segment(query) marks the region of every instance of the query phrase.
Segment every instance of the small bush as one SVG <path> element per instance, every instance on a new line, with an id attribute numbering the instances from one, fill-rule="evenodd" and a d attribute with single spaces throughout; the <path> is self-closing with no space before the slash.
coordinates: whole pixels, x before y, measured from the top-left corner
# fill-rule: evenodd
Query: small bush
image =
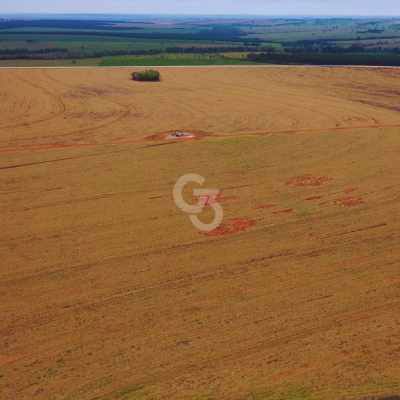
<path id="1" fill-rule="evenodd" d="M 161 76 L 159 72 L 154 70 L 144 70 L 146 71 L 133 72 L 131 75 L 133 80 L 140 81 L 159 81 Z"/>

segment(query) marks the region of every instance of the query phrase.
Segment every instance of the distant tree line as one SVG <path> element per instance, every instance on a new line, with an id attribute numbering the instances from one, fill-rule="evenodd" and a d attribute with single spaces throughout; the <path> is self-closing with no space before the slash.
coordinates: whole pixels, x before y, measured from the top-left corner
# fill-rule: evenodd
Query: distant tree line
<path id="1" fill-rule="evenodd" d="M 308 46 L 286 47 L 284 50 L 285 53 L 293 53 L 291 54 L 300 53 L 332 53 L 336 54 L 364 52 L 365 50 L 364 46 L 358 44 L 354 44 L 348 47 L 338 46 L 333 46 L 330 44 L 325 45 L 315 46 Z"/>
<path id="2" fill-rule="evenodd" d="M 370 29 L 366 31 L 356 31 L 356 33 L 381 33 L 385 31 L 386 30 L 381 29 L 383 30 L 377 29 Z"/>
<path id="3" fill-rule="evenodd" d="M 369 21 L 365 22 L 359 22 L 355 23 L 359 26 L 372 25 L 377 25 L 383 23 L 380 21 Z"/>
<path id="4" fill-rule="evenodd" d="M 245 52 L 254 51 L 254 47 L 257 47 L 257 50 L 268 52 L 274 52 L 275 48 L 271 46 L 254 46 L 248 45 L 250 46 L 232 46 L 210 47 L 195 47 L 197 46 L 189 47 L 180 47 L 176 46 L 172 47 L 168 47 L 162 52 L 169 53 L 197 53 L 201 54 L 210 53 L 236 52 Z"/>
<path id="5" fill-rule="evenodd" d="M 322 65 L 360 65 L 383 66 L 400 66 L 400 57 L 395 55 L 383 55 L 361 54 L 329 54 L 313 53 L 309 54 L 303 53 L 294 53 L 290 54 L 276 53 L 262 53 L 258 54 L 252 53 L 247 56 L 247 60 L 260 63 L 281 64 L 299 64 Z"/>
<path id="6" fill-rule="evenodd" d="M 115 21 L 104 21 L 82 20 L 14 20 L 12 21 L 2 21 L 0 24 L 0 30 L 20 28 L 50 28 L 73 29 L 84 29 L 119 30 L 140 30 L 144 28 L 138 27 L 128 27 L 114 26 Z"/>
<path id="7" fill-rule="evenodd" d="M 352 60 L 348 63 L 353 64 L 355 59 L 360 60 L 356 63 L 363 63 L 365 59 L 365 65 L 370 65 L 371 56 L 375 56 L 373 63 L 375 65 L 393 65 L 387 63 L 391 54 L 394 56 L 393 60 L 397 60 L 396 56 L 400 54 L 400 47 L 386 48 L 379 47 L 365 48 L 364 46 L 356 44 L 349 47 L 333 46 L 329 44 L 322 46 L 311 46 L 293 47 L 285 48 L 283 53 L 277 51 L 273 46 L 246 46 L 196 47 L 198 46 L 184 47 L 175 46 L 162 49 L 136 50 L 110 50 L 87 52 L 89 51 L 70 51 L 65 48 L 53 48 L 29 50 L 25 48 L 7 49 L 0 50 L 0 59 L 71 59 L 94 58 L 122 56 L 148 56 L 166 54 L 214 54 L 232 52 L 245 53 L 257 51 L 261 53 L 259 58 L 260 60 L 266 57 L 273 62 L 282 63 L 317 63 L 321 60 L 320 64 L 346 64 L 346 60 Z M 381 57 L 385 64 L 378 64 Z M 258 55 L 251 54 L 251 58 Z M 372 53 L 381 53 L 379 56 Z M 269 61 L 256 61 L 259 62 L 271 62 Z M 390 63 L 395 62 L 390 59 Z"/>
<path id="8" fill-rule="evenodd" d="M 7 49 L 0 49 L 0 56 L 3 55 L 11 55 L 28 54 L 28 55 L 33 54 L 37 54 L 56 53 L 63 53 L 68 52 L 68 49 L 64 48 L 51 48 L 41 49 L 29 50 L 26 48 L 19 48 L 11 49 L 5 48 Z"/>
<path id="9" fill-rule="evenodd" d="M 343 54 L 356 53 L 373 53 L 400 54 L 400 47 L 384 48 L 381 46 L 369 47 L 359 44 L 354 44 L 348 47 L 338 46 L 333 46 L 330 44 L 326 44 L 328 45 L 314 46 L 290 47 L 285 48 L 283 52 L 293 54 L 300 53 L 304 53 L 308 54 L 313 53 Z"/>
<path id="10" fill-rule="evenodd" d="M 334 38 L 312 39 L 308 39 L 293 41 L 283 41 L 279 43 L 283 46 L 293 47 L 300 46 L 305 46 L 322 45 L 327 44 L 330 42 L 334 43 L 338 41 L 342 42 L 363 41 L 390 39 L 399 39 L 399 36 L 381 36 L 377 37 L 375 36 L 373 37 L 366 37 L 362 38 L 358 37 L 354 38 Z"/>
<path id="11" fill-rule="evenodd" d="M 209 40 L 220 41 L 243 42 L 243 36 L 249 35 L 248 33 L 233 29 L 218 29 L 205 29 L 195 33 L 194 32 L 190 33 L 151 32 L 147 33 L 123 32 L 77 31 L 7 31 L 1 30 L 1 34 L 24 35 L 54 35 L 63 36 L 67 35 L 80 36 L 84 35 L 89 36 L 112 37 L 140 39 L 150 39 L 161 40 L 165 39 L 180 40 Z M 252 41 L 259 44 L 262 40 L 253 38 Z M 107 26 L 102 28 L 105 29 L 110 30 Z M 0 23 L 1 26 L 4 23 Z M 125 31 L 128 28 L 124 28 Z"/>
<path id="12" fill-rule="evenodd" d="M 210 54 L 232 52 L 246 52 L 255 51 L 254 47 L 237 46 L 211 47 L 181 47 L 176 46 L 163 49 L 137 50 L 109 50 L 89 52 L 83 51 L 75 52 L 60 48 L 52 48 L 35 50 L 21 49 L 10 49 L 0 50 L 0 59 L 71 59 L 94 58 L 98 58 L 110 56 L 138 56 L 166 54 L 171 54 L 182 53 L 187 54 L 191 53 L 198 54 Z M 274 48 L 270 46 L 256 48 L 266 52 L 275 52 Z"/>

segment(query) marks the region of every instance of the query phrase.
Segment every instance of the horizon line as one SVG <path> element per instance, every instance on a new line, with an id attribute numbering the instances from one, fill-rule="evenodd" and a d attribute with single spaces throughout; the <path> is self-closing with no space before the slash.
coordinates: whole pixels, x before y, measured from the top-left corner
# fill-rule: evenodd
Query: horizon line
<path id="1" fill-rule="evenodd" d="M 136 14 L 126 13 L 98 13 L 78 12 L 74 13 L 68 12 L 51 13 L 41 12 L 0 12 L 0 16 L 29 15 L 35 16 L 46 15 L 48 16 L 53 15 L 69 15 L 80 16 L 89 15 L 98 16 L 128 16 L 155 17 L 165 16 L 210 17 L 252 17 L 275 18 L 323 18 L 382 18 L 400 18 L 400 15 L 385 15 L 367 14 L 363 15 L 357 14 L 358 15 L 344 14 L 248 14 L 236 13 L 228 14 L 198 13 L 194 14 L 186 13 L 140 13 Z"/>

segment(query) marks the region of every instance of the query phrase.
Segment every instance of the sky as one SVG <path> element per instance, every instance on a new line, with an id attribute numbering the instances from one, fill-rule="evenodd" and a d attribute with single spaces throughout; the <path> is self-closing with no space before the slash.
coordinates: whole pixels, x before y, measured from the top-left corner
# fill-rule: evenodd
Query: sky
<path id="1" fill-rule="evenodd" d="M 16 0 L 10 1 L 0 0 L 0 14 L 13 13 L 86 13 L 96 14 L 100 13 L 143 14 L 221 14 L 226 15 L 230 14 L 263 15 L 308 15 L 361 16 L 365 15 L 378 16 L 400 16 L 400 0 L 394 0 L 269 0 L 144 0 L 61 0 Z"/>

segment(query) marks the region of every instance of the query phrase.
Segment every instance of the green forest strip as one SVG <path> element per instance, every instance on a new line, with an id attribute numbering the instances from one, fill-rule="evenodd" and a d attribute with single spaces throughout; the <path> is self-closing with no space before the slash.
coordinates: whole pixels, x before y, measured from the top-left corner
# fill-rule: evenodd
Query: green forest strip
<path id="1" fill-rule="evenodd" d="M 1 35 L 27 35 L 31 34 L 36 35 L 54 35 L 63 36 L 67 35 L 88 36 L 111 37 L 138 39 L 151 39 L 164 40 L 168 39 L 177 40 L 209 40 L 220 41 L 243 42 L 244 38 L 240 36 L 246 36 L 246 33 L 240 33 L 236 31 L 216 31 L 212 30 L 208 31 L 203 31 L 199 33 L 133 33 L 111 32 L 107 32 L 73 31 L 8 31 L 0 30 Z M 258 43 L 262 40 L 253 38 L 252 41 Z"/>
<path id="2" fill-rule="evenodd" d="M 258 63 L 279 64 L 299 64 L 322 65 L 355 65 L 378 66 L 400 66 L 400 56 L 393 55 L 355 54 L 302 54 L 262 53 L 258 54 L 252 53 L 247 56 L 247 60 Z"/>
<path id="3" fill-rule="evenodd" d="M 202 57 L 204 58 L 189 57 L 183 54 L 179 57 L 163 58 L 141 57 L 115 57 L 102 59 L 99 65 L 103 67 L 118 66 L 194 66 L 221 65 L 257 65 L 257 63 L 243 59 L 222 57 L 216 58 L 211 58 Z"/>
<path id="4" fill-rule="evenodd" d="M 146 56 L 168 54 L 177 54 L 181 53 L 188 54 L 212 54 L 232 52 L 249 52 L 254 51 L 254 47 L 245 47 L 241 46 L 237 47 L 233 46 L 220 47 L 179 47 L 175 46 L 162 49 L 140 50 L 110 50 L 87 52 L 86 51 L 72 52 L 68 51 L 68 49 L 58 48 L 39 49 L 29 50 L 25 48 L 8 49 L 0 50 L 0 59 L 69 59 L 92 58 L 97 58 L 113 56 Z M 272 51 L 272 47 L 261 47 L 265 51 L 267 50 Z"/>

